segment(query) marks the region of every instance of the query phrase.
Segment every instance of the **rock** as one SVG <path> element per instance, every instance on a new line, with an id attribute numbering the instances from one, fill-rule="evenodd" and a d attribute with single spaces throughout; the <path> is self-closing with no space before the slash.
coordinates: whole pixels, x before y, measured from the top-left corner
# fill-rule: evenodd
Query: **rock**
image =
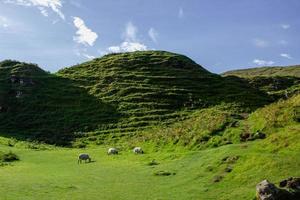
<path id="1" fill-rule="evenodd" d="M 281 187 L 285 187 L 287 184 L 287 180 L 284 180 L 280 182 L 279 185 Z"/>
<path id="2" fill-rule="evenodd" d="M 263 180 L 263 181 L 258 184 L 257 183 L 256 189 L 257 199 L 260 200 L 276 200 L 276 196 L 278 195 L 279 191 L 277 187 L 273 184 L 271 183 L 267 180 Z"/>
<path id="3" fill-rule="evenodd" d="M 285 180 L 284 180 L 279 183 L 280 187 L 285 187 L 288 189 L 280 189 L 278 188 L 273 184 L 266 180 L 263 181 L 256 185 L 256 196 L 258 200 L 299 200 L 300 198 L 300 178 L 290 178 Z"/>
<path id="4" fill-rule="evenodd" d="M 16 98 L 21 98 L 23 93 L 21 91 L 17 91 L 16 96 Z"/>
<path id="5" fill-rule="evenodd" d="M 254 134 L 253 138 L 254 136 L 254 139 L 265 139 L 266 138 L 266 134 L 263 133 L 259 131 L 258 131 Z"/>
<path id="6" fill-rule="evenodd" d="M 240 134 L 240 140 L 241 142 L 245 142 L 245 141 L 249 140 L 249 139 L 251 135 L 248 133 L 244 133 Z"/>
<path id="7" fill-rule="evenodd" d="M 300 190 L 300 178 L 292 178 L 294 177 L 290 178 L 287 180 L 287 187 L 290 189 L 296 190 Z"/>

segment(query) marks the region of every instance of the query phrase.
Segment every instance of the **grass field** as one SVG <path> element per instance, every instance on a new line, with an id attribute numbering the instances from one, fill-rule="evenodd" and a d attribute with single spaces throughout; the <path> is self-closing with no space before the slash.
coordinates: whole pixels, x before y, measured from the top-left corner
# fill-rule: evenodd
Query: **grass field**
<path id="1" fill-rule="evenodd" d="M 24 200 L 63 199 L 67 200 L 124 199 L 196 200 L 255 199 L 255 185 L 266 178 L 277 185 L 283 179 L 300 176 L 300 110 L 299 77 L 273 77 L 253 78 L 253 82 L 236 77 L 223 77 L 209 72 L 185 56 L 166 52 L 150 51 L 110 55 L 62 70 L 55 74 L 47 73 L 35 65 L 11 61 L 0 62 L 0 200 Z M 79 153 L 89 153 L 94 162 L 78 164 L 77 160 Z M 120 149 L 120 155 L 108 156 L 105 151 L 113 145 Z M 134 155 L 131 150 L 134 146 L 141 146 L 146 153 L 142 155 Z M 297 66 L 288 70 L 289 74 L 299 70 Z M 270 74 L 268 68 L 266 76 Z"/>
<path id="2" fill-rule="evenodd" d="M 283 129 L 266 139 L 240 144 L 229 145 L 201 151 L 187 151 L 177 147 L 175 151 L 171 148 L 164 148 L 156 152 L 149 146 L 145 145 L 146 154 L 142 155 L 135 155 L 128 150 L 122 151 L 119 156 L 106 156 L 106 148 L 102 146 L 83 149 L 52 148 L 45 150 L 38 150 L 30 149 L 24 145 L 16 145 L 12 147 L 5 145 L 5 138 L 0 146 L 0 151 L 5 152 L 12 151 L 20 157 L 19 161 L 0 167 L 0 200 L 55 199 L 201 199 L 253 199 L 255 195 L 255 184 L 266 178 L 275 183 L 287 177 L 294 176 L 300 176 L 300 144 L 296 141 L 300 141 L 299 135 L 300 127 L 296 125 Z M 90 154 L 94 162 L 84 164 L 77 164 L 77 155 L 82 152 L 86 152 Z M 158 176 L 153 174 L 160 171 L 171 172 L 170 176 Z M 154 158 L 159 165 L 148 165 Z"/>

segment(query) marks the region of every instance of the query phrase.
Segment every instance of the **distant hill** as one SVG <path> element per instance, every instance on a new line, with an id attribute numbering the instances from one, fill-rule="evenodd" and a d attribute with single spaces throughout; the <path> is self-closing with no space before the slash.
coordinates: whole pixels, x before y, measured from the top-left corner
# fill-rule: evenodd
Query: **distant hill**
<path id="1" fill-rule="evenodd" d="M 246 79 L 254 88 L 259 89 L 267 93 L 275 98 L 289 97 L 295 94 L 300 92 L 300 65 L 294 65 L 296 66 L 278 67 L 265 67 L 246 69 L 229 71 L 221 74 L 226 77 L 234 76 Z"/>
<path id="2" fill-rule="evenodd" d="M 262 67 L 256 68 L 242 69 L 229 71 L 222 74 L 222 75 L 227 76 L 236 76 L 246 78 L 261 76 L 289 76 L 296 77 L 300 78 L 300 65 L 294 65 L 296 66 L 277 67 Z"/>
<path id="3" fill-rule="evenodd" d="M 98 138 L 111 133 L 111 137 L 129 135 L 141 130 L 160 124 L 172 123 L 188 116 L 191 110 L 206 108 L 214 105 L 225 104 L 231 105 L 237 108 L 242 112 L 249 112 L 270 102 L 270 98 L 266 94 L 251 87 L 245 80 L 235 77 L 224 77 L 211 73 L 185 56 L 168 52 L 158 51 L 144 51 L 131 53 L 113 54 L 61 70 L 55 74 L 47 73 L 35 65 L 8 60 L 0 63 L 0 132 L 8 137 L 14 136 L 20 139 L 30 139 L 63 145 L 67 145 L 76 138 L 89 135 L 91 140 L 97 141 Z"/>

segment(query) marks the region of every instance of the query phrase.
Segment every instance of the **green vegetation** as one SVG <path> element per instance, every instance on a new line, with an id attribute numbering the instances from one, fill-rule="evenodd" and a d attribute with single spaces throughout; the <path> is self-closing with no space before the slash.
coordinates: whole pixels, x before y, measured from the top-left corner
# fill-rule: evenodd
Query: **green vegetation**
<path id="1" fill-rule="evenodd" d="M 255 195 L 255 184 L 266 178 L 275 183 L 291 176 L 299 176 L 300 154 L 299 135 L 300 125 L 284 129 L 275 133 L 267 139 L 244 143 L 227 145 L 222 147 L 198 151 L 175 150 L 171 151 L 163 147 L 158 152 L 152 151 L 150 147 L 145 149 L 147 153 L 143 155 L 136 155 L 125 149 L 117 156 L 107 156 L 105 147 L 88 148 L 83 151 L 89 153 L 95 162 L 77 165 L 77 156 L 83 150 L 57 148 L 50 150 L 38 151 L 20 147 L 11 147 L 0 145 L 2 151 L 12 150 L 22 157 L 22 162 L 17 162 L 10 166 L 0 167 L 0 180 L 1 184 L 0 193 L 2 199 L 106 199 L 196 199 L 200 200 L 229 199 L 253 199 Z M 157 159 L 158 165 L 148 165 L 153 159 Z"/>
<path id="2" fill-rule="evenodd" d="M 300 68 L 294 67 L 280 70 L 258 69 L 251 71 L 252 77 L 222 76 L 210 73 L 185 56 L 161 51 L 140 52 L 108 55 L 85 63 L 61 70 L 55 74 L 46 73 L 36 65 L 7 60 L 0 63 L 0 199 L 132 199 L 195 199 L 200 200 L 251 199 L 255 199 L 255 185 L 265 178 L 276 184 L 289 177 L 299 177 L 300 155 L 300 110 L 299 77 L 295 72 Z M 91 163 L 76 164 L 79 153 L 88 153 L 92 159 Z M 119 155 L 108 156 L 106 150 L 114 145 L 119 151 Z M 132 152 L 132 147 L 141 146 L 145 154 L 137 155 Z"/>
<path id="3" fill-rule="evenodd" d="M 155 51 L 139 52 L 108 55 L 73 67 L 64 69 L 55 74 L 46 73 L 35 65 L 11 61 L 0 62 L 0 92 L 1 96 L 0 103 L 1 108 L 0 115 L 0 132 L 4 133 L 9 137 L 42 141 L 47 143 L 67 146 L 77 138 L 89 136 L 89 140 L 99 140 L 101 144 L 101 138 L 113 135 L 115 141 L 124 136 L 130 136 L 142 130 L 151 128 L 161 124 L 169 124 L 187 117 L 192 110 L 214 106 L 222 103 L 232 105 L 244 111 L 249 112 L 270 102 L 270 98 L 264 93 L 250 87 L 247 82 L 235 77 L 223 77 L 209 72 L 188 58 L 184 56 L 167 52 Z M 74 145 L 84 148 L 84 143 Z"/>
<path id="4" fill-rule="evenodd" d="M 236 76 L 244 78 L 256 77 L 260 76 L 271 77 L 296 77 L 300 78 L 300 65 L 294 65 L 296 66 L 278 67 L 264 67 L 254 68 L 244 69 L 234 70 L 223 73 L 223 75 L 228 76 Z"/>
<path id="5" fill-rule="evenodd" d="M 223 73 L 223 76 L 228 77 L 233 76 L 243 78 L 248 81 L 251 86 L 264 92 L 268 92 L 269 96 L 276 100 L 283 98 L 287 98 L 300 93 L 300 67 L 298 64 L 297 66 L 281 67 L 266 67 L 256 68 L 237 70 L 230 71 Z"/>
<path id="6" fill-rule="evenodd" d="M 19 160 L 18 156 L 15 154 L 11 152 L 6 153 L 0 152 L 0 162 L 11 162 Z"/>

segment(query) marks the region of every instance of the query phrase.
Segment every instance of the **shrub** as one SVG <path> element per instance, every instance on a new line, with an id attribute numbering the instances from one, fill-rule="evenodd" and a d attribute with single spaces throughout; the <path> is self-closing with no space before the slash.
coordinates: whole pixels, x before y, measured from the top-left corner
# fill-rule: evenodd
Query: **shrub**
<path id="1" fill-rule="evenodd" d="M 5 162 L 11 162 L 19 160 L 19 157 L 15 154 L 10 151 L 11 152 L 2 154 L 0 152 L 0 161 Z"/>

